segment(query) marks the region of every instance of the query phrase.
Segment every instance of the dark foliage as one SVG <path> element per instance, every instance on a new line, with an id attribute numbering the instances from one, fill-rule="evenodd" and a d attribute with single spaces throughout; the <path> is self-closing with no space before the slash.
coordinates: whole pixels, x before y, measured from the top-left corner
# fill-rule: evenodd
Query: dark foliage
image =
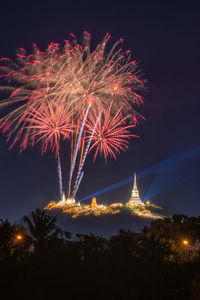
<path id="1" fill-rule="evenodd" d="M 200 299 L 200 263 L 198 241 L 200 237 L 200 217 L 197 218 L 177 215 L 170 218 L 154 221 L 149 228 L 144 228 L 143 233 L 135 233 L 121 229 L 118 235 L 112 237 L 108 240 L 98 236 L 83 234 L 78 234 L 72 240 L 69 232 L 62 232 L 56 224 L 56 219 L 45 212 L 37 209 L 28 217 L 24 217 L 25 227 L 15 224 L 11 224 L 6 220 L 0 220 L 0 271 L 1 275 L 0 286 L 0 299 L 7 300 L 27 299 L 31 300 L 66 299 L 128 299 L 141 300 L 145 299 L 172 300 L 178 299 L 187 300 L 195 300 Z M 183 244 L 183 240 L 187 240 L 189 244 Z"/>

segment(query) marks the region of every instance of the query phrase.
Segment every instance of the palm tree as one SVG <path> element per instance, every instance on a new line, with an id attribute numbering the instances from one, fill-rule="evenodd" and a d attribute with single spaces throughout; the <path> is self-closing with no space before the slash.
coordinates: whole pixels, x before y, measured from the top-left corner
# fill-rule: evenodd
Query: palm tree
<path id="1" fill-rule="evenodd" d="M 6 219 L 5 221 L 1 219 L 0 220 L 0 258 L 8 258 L 15 255 L 19 258 L 25 255 L 29 249 L 30 243 L 28 236 L 24 227 L 20 225 L 14 224 L 16 223 L 12 224 Z"/>
<path id="2" fill-rule="evenodd" d="M 32 239 L 33 244 L 35 249 L 35 251 L 40 250 L 46 247 L 49 241 L 53 239 L 57 239 L 62 233 L 61 229 L 56 225 L 56 218 L 47 214 L 46 214 L 45 210 L 37 209 L 31 213 L 31 217 L 24 216 L 24 221 L 26 224 L 28 228 L 28 230 Z"/>

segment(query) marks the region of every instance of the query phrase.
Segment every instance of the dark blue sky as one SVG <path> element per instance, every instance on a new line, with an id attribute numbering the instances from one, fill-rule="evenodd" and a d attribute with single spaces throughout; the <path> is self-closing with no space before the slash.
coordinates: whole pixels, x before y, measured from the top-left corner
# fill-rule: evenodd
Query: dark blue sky
<path id="1" fill-rule="evenodd" d="M 200 9 L 199 5 L 188 1 L 161 1 L 157 2 L 153 1 L 95 1 L 91 2 L 83 1 L 56 1 L 27 2 L 19 1 L 8 1 L 1 4 L 0 19 L 0 57 L 14 57 L 17 48 L 23 47 L 32 52 L 33 41 L 37 43 L 39 47 L 44 50 L 51 41 L 60 42 L 69 37 L 71 31 L 81 38 L 82 31 L 87 30 L 92 34 L 92 45 L 96 45 L 108 31 L 111 35 L 111 44 L 121 37 L 125 38 L 123 48 L 131 50 L 133 57 L 138 61 L 148 80 L 149 92 L 146 96 L 142 112 L 148 119 L 136 129 L 136 133 L 140 135 L 140 139 L 132 140 L 129 151 L 120 155 L 117 161 L 111 159 L 106 165 L 101 157 L 93 164 L 89 156 L 85 167 L 85 175 L 77 195 L 79 199 L 132 175 L 135 171 L 139 173 L 176 155 L 177 161 L 173 160 L 167 167 L 157 168 L 155 172 L 145 177 L 141 177 L 138 182 L 141 194 L 144 198 L 147 193 L 152 194 L 155 201 L 166 207 L 173 213 L 177 212 L 181 213 L 199 215 L 200 208 L 199 189 L 200 178 L 199 174 L 200 164 L 200 152 L 196 150 L 200 143 L 199 135 L 200 125 L 199 111 L 200 107 L 199 85 L 200 55 L 200 45 L 199 32 L 200 26 L 199 15 Z M 29 149 L 20 156 L 17 147 L 10 152 L 4 138 L 1 134 L 0 141 L 0 163 L 1 167 L 0 182 L 0 217 L 15 220 L 28 213 L 37 207 L 43 207 L 49 200 L 58 200 L 59 196 L 55 161 L 52 153 L 47 153 L 41 158 L 39 148 Z M 131 183 L 120 188 L 98 196 L 97 202 L 127 201 L 131 191 Z M 66 149 L 62 149 L 62 164 L 66 166 L 67 154 Z M 189 153 L 186 158 L 181 160 L 178 155 L 185 152 Z M 63 171 L 66 179 L 67 171 L 65 167 Z"/>

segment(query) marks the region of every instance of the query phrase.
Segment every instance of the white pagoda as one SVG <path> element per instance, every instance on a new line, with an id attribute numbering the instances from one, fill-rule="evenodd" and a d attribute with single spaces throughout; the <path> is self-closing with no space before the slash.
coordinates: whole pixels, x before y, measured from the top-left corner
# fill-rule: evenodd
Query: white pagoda
<path id="1" fill-rule="evenodd" d="M 127 208 L 128 207 L 132 207 L 131 208 L 133 207 L 144 206 L 146 205 L 141 201 L 139 194 L 139 192 L 137 188 L 136 176 L 136 172 L 134 175 L 134 183 L 132 191 L 132 194 L 130 199 L 129 202 L 126 203 Z"/>

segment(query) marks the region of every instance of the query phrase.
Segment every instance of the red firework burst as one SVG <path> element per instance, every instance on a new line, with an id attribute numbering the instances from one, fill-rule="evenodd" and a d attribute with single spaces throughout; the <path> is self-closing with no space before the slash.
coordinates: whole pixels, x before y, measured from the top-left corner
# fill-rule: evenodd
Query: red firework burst
<path id="1" fill-rule="evenodd" d="M 56 150 L 56 156 L 58 155 L 60 146 L 60 142 L 61 138 L 66 139 L 70 138 L 70 134 L 73 129 L 73 126 L 71 120 L 71 113 L 68 107 L 62 104 L 48 103 L 41 106 L 39 110 L 33 109 L 33 108 L 28 112 L 28 116 L 23 119 L 24 122 L 28 122 L 31 124 L 24 128 L 23 128 L 26 132 L 26 137 L 23 144 L 23 147 L 26 148 L 27 143 L 26 138 L 32 139 L 32 145 L 40 141 L 42 142 L 42 154 L 46 151 L 49 146 L 52 151 Z"/>
<path id="2" fill-rule="evenodd" d="M 122 116 L 131 115 L 136 125 L 139 114 L 135 111 L 135 107 L 143 102 L 140 92 L 144 89 L 144 85 L 141 79 L 141 75 L 138 71 L 136 62 L 131 60 L 130 51 L 123 51 L 117 47 L 122 41 L 121 39 L 114 44 L 110 51 L 105 56 L 105 48 L 110 37 L 107 33 L 101 44 L 100 42 L 94 51 L 90 51 L 90 34 L 84 31 L 83 38 L 83 43 L 80 45 L 73 35 L 74 42 L 66 40 L 63 47 L 57 43 L 50 43 L 46 51 L 41 51 L 34 43 L 34 51 L 30 55 L 21 47 L 17 53 L 17 58 L 15 62 L 10 59 L 6 58 L 1 59 L 0 73 L 3 80 L 0 88 L 9 93 L 9 97 L 0 103 L 0 107 L 8 106 L 8 113 L 0 119 L 3 131 L 10 131 L 7 129 L 12 127 L 16 135 L 16 140 L 19 141 L 21 129 L 24 124 L 21 121 L 29 109 L 38 110 L 48 98 L 55 103 L 61 103 L 73 105 L 73 113 L 75 121 L 79 119 L 79 114 L 83 115 L 90 103 L 92 105 L 90 110 L 95 110 L 100 106 L 102 110 L 107 110 L 113 100 L 113 107 L 118 109 L 122 107 L 121 112 Z"/>
<path id="3" fill-rule="evenodd" d="M 122 117 L 121 110 L 120 108 L 115 114 L 111 114 L 112 102 L 108 110 L 103 112 L 99 121 L 97 125 L 92 139 L 93 141 L 92 147 L 91 145 L 89 152 L 93 149 L 95 149 L 94 160 L 95 161 L 98 153 L 104 156 L 106 163 L 109 156 L 116 158 L 116 154 L 120 154 L 120 151 L 125 151 L 128 149 L 129 139 L 132 137 L 139 137 L 132 134 L 130 131 L 131 128 L 135 127 L 135 125 L 127 125 L 126 123 L 129 116 Z M 98 114 L 96 113 L 90 114 L 89 119 L 86 125 L 86 139 L 89 140 L 99 114 L 101 113 L 99 109 Z"/>
<path id="4" fill-rule="evenodd" d="M 69 196 L 71 187 L 71 181 L 79 150 L 81 150 L 79 168 L 83 166 L 91 141 L 93 142 L 89 151 L 95 149 L 94 161 L 99 153 L 107 160 L 109 156 L 114 157 L 122 151 L 127 150 L 130 138 L 134 136 L 129 129 L 138 124 L 138 119 L 143 118 L 137 111 L 137 106 L 143 103 L 143 92 L 145 88 L 142 74 L 135 61 L 131 59 L 130 51 L 124 51 L 118 47 L 122 40 L 117 41 L 108 53 L 105 49 L 110 36 L 108 33 L 92 52 L 90 45 L 90 33 L 84 32 L 83 41 L 80 45 L 73 34 L 73 42 L 66 40 L 63 46 L 56 43 L 50 43 L 46 51 L 41 51 L 34 43 L 34 50 L 30 55 L 21 47 L 17 53 L 17 59 L 13 61 L 7 58 L 0 59 L 0 78 L 2 78 L 1 90 L 8 94 L 7 99 L 0 101 L 0 129 L 8 135 L 7 141 L 13 140 L 11 147 L 17 142 L 22 142 L 22 150 L 31 142 L 33 147 L 35 143 L 42 142 L 42 153 L 49 148 L 54 151 L 58 159 L 60 190 L 62 196 L 62 184 L 59 149 L 61 140 L 70 138 L 71 142 L 71 165 L 69 187 Z M 128 120 L 132 121 L 134 125 L 128 125 Z M 86 139 L 89 144 L 82 143 Z"/>

